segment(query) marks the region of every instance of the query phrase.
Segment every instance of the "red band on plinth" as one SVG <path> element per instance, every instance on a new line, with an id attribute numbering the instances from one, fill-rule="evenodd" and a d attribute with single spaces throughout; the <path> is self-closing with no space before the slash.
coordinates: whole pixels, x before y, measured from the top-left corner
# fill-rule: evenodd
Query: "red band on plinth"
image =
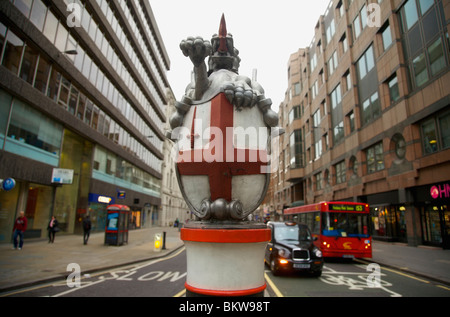
<path id="1" fill-rule="evenodd" d="M 185 284 L 185 289 L 193 293 L 210 296 L 223 297 L 230 297 L 249 296 L 257 294 L 263 292 L 266 288 L 267 285 L 265 283 L 263 286 L 256 288 L 244 290 L 216 290 L 202 289 L 191 286 L 186 283 Z"/>
<path id="2" fill-rule="evenodd" d="M 268 229 L 196 229 L 182 228 L 180 238 L 184 241 L 204 242 L 217 243 L 249 243 L 266 242 L 270 241 L 271 237 L 271 230 L 267 228 Z"/>

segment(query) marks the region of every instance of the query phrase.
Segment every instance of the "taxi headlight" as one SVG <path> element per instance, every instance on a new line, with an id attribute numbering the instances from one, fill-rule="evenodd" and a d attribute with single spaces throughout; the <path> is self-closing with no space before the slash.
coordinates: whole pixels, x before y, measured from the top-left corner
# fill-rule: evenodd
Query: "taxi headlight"
<path id="1" fill-rule="evenodd" d="M 317 248 L 314 252 L 316 257 L 321 258 L 322 256 L 322 252 L 318 249 Z"/>

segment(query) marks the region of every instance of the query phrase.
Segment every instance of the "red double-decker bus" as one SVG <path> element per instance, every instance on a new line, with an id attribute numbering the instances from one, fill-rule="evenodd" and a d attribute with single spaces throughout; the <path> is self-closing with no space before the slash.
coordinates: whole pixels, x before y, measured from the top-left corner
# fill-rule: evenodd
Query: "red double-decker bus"
<path id="1" fill-rule="evenodd" d="M 284 221 L 289 220 L 307 224 L 312 233 L 312 236 L 318 238 L 315 242 L 316 246 L 320 248 L 324 257 L 365 258 L 372 258 L 372 239 L 369 232 L 369 205 L 364 203 L 350 202 L 320 202 L 320 203 L 289 208 L 284 210 Z"/>

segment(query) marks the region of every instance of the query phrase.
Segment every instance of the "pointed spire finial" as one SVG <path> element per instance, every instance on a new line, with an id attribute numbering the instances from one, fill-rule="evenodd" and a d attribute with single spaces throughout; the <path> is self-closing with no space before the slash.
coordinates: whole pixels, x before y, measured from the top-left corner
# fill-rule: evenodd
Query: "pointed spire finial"
<path id="1" fill-rule="evenodd" d="M 222 14 L 219 30 L 219 46 L 218 50 L 221 54 L 222 53 L 228 52 L 227 41 L 226 43 L 227 32 L 225 19 L 224 14 Z"/>

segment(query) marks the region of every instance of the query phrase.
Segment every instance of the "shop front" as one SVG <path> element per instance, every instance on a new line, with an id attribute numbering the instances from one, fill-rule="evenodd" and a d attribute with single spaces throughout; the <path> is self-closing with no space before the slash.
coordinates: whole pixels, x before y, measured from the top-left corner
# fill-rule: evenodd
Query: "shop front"
<path id="1" fill-rule="evenodd" d="M 23 210 L 28 221 L 27 229 L 24 236 L 26 239 L 33 238 L 42 238 L 47 236 L 47 225 L 52 213 L 54 192 L 54 187 L 29 182 L 20 180 L 16 180 L 14 188 L 8 191 L 0 190 L 0 243 L 8 243 L 12 241 L 13 226 L 19 212 Z"/>
<path id="2" fill-rule="evenodd" d="M 371 219 L 373 227 L 372 228 L 372 235 L 375 239 L 393 242 L 407 242 L 405 213 L 406 209 L 404 205 L 383 205 L 379 206 L 371 206 Z"/>
<path id="3" fill-rule="evenodd" d="M 369 195 L 362 200 L 368 203 L 370 207 L 370 211 L 371 233 L 374 239 L 383 241 L 394 242 L 407 242 L 407 222 L 408 210 L 406 202 L 402 197 L 401 191 L 389 191 L 391 192 L 380 193 L 372 195 Z"/>
<path id="4" fill-rule="evenodd" d="M 427 185 L 414 188 L 413 191 L 416 201 L 416 205 L 420 212 L 420 223 L 421 227 L 423 244 L 428 245 L 441 247 L 445 249 L 450 249 L 450 181 Z"/>
<path id="5" fill-rule="evenodd" d="M 88 197 L 88 213 L 79 213 L 79 219 L 81 223 L 85 216 L 89 215 L 91 222 L 91 232 L 104 232 L 107 220 L 107 209 L 110 204 L 115 204 L 115 198 L 110 196 L 97 194 L 93 193 L 89 193 Z"/>

